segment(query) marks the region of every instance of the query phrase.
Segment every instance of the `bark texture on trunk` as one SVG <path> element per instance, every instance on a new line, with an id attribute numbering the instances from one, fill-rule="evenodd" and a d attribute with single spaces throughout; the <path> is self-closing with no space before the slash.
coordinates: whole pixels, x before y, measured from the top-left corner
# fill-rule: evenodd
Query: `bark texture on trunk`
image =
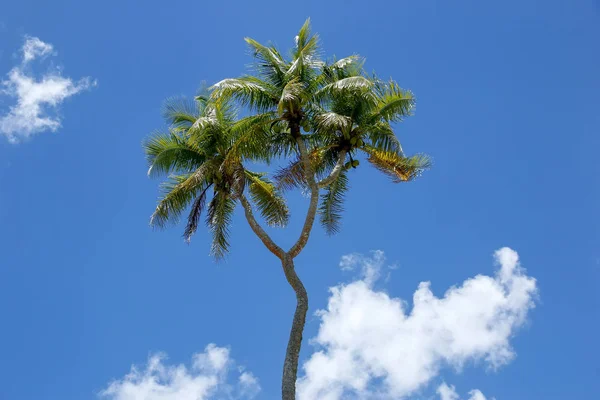
<path id="1" fill-rule="evenodd" d="M 282 260 L 282 264 L 286 279 L 296 294 L 297 303 L 285 357 L 282 382 L 282 400 L 295 400 L 297 373 L 299 357 L 308 307 L 308 297 L 304 286 L 296 273 L 294 265 L 293 258 L 288 255 Z"/>

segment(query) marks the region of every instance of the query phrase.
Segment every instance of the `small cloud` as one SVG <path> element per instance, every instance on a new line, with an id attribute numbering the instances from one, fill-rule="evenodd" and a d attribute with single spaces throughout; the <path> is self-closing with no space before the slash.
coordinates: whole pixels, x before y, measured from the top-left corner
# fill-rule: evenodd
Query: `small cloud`
<path id="1" fill-rule="evenodd" d="M 254 398 L 260 391 L 260 384 L 251 372 L 242 372 L 237 381 L 232 384 L 227 381 L 235 363 L 230 357 L 229 349 L 209 344 L 202 353 L 195 354 L 192 358 L 191 368 L 181 365 L 169 365 L 165 364 L 166 356 L 162 354 L 157 354 L 150 357 L 145 367 L 141 370 L 133 366 L 130 372 L 121 379 L 115 380 L 104 390 L 99 394 L 102 399 L 118 400 L 206 400 L 225 397 L 238 400 Z"/>
<path id="2" fill-rule="evenodd" d="M 45 56 L 49 54 L 53 51 L 53 46 L 40 40 L 39 38 L 35 37 L 26 37 L 26 41 L 22 48 L 23 55 L 22 62 L 27 63 L 35 59 L 36 58 Z"/>
<path id="3" fill-rule="evenodd" d="M 440 396 L 440 400 L 458 400 L 459 398 L 458 394 L 456 393 L 455 388 L 454 386 L 450 386 L 448 385 L 444 382 L 439 386 L 437 390 L 437 394 Z"/>
<path id="4" fill-rule="evenodd" d="M 449 386 L 444 382 L 439 386 L 436 393 L 440 396 L 440 400 L 460 400 L 460 398 L 456 391 L 454 386 Z M 468 400 L 486 400 L 486 398 L 481 391 L 475 389 L 468 392 L 469 396 L 470 396 Z"/>
<path id="5" fill-rule="evenodd" d="M 386 260 L 384 252 L 380 250 L 371 251 L 372 256 L 365 256 L 359 253 L 353 253 L 342 256 L 339 265 L 340 268 L 345 271 L 355 271 L 359 266 L 360 270 L 361 279 L 370 285 L 379 279 Z"/>
<path id="6" fill-rule="evenodd" d="M 241 395 L 247 398 L 252 398 L 256 396 L 261 390 L 258 380 L 251 372 L 243 372 L 239 378 L 239 383 L 241 391 Z"/>
<path id="7" fill-rule="evenodd" d="M 53 46 L 35 37 L 27 37 L 21 50 L 22 54 L 21 63 L 13 68 L 7 75 L 7 79 L 0 82 L 0 94 L 15 100 L 6 113 L 0 114 L 0 134 L 4 134 L 11 143 L 16 143 L 37 133 L 48 131 L 56 131 L 61 125 L 60 118 L 56 114 L 60 106 L 67 98 L 96 85 L 95 81 L 88 77 L 75 81 L 69 78 L 61 76 L 60 71 L 51 71 L 42 75 L 38 80 L 31 71 L 30 63 L 34 60 L 55 54 Z"/>

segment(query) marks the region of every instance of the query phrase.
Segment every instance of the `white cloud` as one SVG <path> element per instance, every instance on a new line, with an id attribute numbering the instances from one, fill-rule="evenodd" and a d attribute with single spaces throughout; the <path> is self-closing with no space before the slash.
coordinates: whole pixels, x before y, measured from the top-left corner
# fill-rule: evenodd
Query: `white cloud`
<path id="1" fill-rule="evenodd" d="M 456 391 L 454 386 L 450 386 L 445 383 L 443 383 L 438 387 L 437 392 L 440 396 L 440 400 L 459 400 L 460 398 Z M 486 400 L 486 398 L 481 391 L 474 389 L 469 392 L 469 396 L 470 396 L 468 400 Z"/>
<path id="2" fill-rule="evenodd" d="M 455 386 L 450 386 L 448 385 L 444 382 L 438 387 L 437 392 L 440 396 L 440 400 L 459 400 L 459 397 L 455 390 Z"/>
<path id="3" fill-rule="evenodd" d="M 7 112 L 0 115 L 0 134 L 4 134 L 10 142 L 15 143 L 36 133 L 47 131 L 56 131 L 61 125 L 60 119 L 56 114 L 60 105 L 68 98 L 95 85 L 93 81 L 87 77 L 77 81 L 61 76 L 60 71 L 51 71 L 44 74 L 38 79 L 32 74 L 30 63 L 37 58 L 43 57 L 53 53 L 53 46 L 34 37 L 26 37 L 22 50 L 22 61 L 7 74 L 7 79 L 0 82 L 0 94 L 14 99 L 14 104 L 10 106 Z"/>
<path id="4" fill-rule="evenodd" d="M 23 55 L 23 63 L 27 63 L 38 57 L 44 56 L 49 54 L 53 51 L 53 46 L 40 40 L 39 38 L 35 37 L 27 37 L 22 49 Z"/>
<path id="5" fill-rule="evenodd" d="M 422 282 L 414 294 L 412 310 L 408 310 L 406 303 L 383 292 L 374 290 L 373 286 L 385 261 L 383 252 L 375 252 L 371 258 L 355 254 L 343 257 L 340 266 L 343 270 L 361 267 L 363 278 L 349 284 L 332 287 L 327 309 L 316 312 L 322 322 L 313 343 L 320 347 L 303 365 L 304 375 L 298 381 L 298 393 L 301 400 L 319 399 L 362 398 L 392 399 L 405 398 L 426 386 L 446 365 L 459 369 L 467 362 L 481 361 L 492 368 L 497 368 L 511 361 L 515 355 L 509 340 L 524 322 L 529 310 L 534 307 L 536 280 L 526 275 L 519 265 L 517 252 L 503 247 L 494 254 L 499 268 L 493 276 L 478 275 L 465 281 L 459 287 L 451 287 L 440 299 L 432 293 L 429 282 Z M 486 399 L 479 391 L 472 391 L 471 400 Z"/>
<path id="6" fill-rule="evenodd" d="M 124 378 L 113 382 L 99 396 L 113 400 L 205 400 L 217 398 L 224 396 L 230 399 L 253 399 L 260 391 L 260 386 L 257 379 L 249 372 L 245 371 L 240 367 L 236 367 L 227 348 L 209 344 L 202 353 L 194 354 L 190 369 L 183 365 L 165 365 L 165 356 L 160 354 L 151 356 L 145 368 L 140 370 L 134 366 Z M 228 383 L 229 374 L 234 371 L 240 373 L 236 384 Z"/>

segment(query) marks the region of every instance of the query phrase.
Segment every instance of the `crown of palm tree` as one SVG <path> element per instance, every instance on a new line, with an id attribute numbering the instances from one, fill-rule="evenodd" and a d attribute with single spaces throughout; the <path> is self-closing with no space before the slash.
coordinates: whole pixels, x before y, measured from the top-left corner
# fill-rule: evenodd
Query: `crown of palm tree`
<path id="1" fill-rule="evenodd" d="M 169 126 L 167 133 L 155 133 L 144 145 L 150 166 L 149 175 L 168 174 L 169 178 L 163 185 L 164 194 L 152 216 L 151 223 L 158 227 L 178 220 L 183 211 L 190 208 L 184 235 L 187 241 L 195 233 L 208 197 L 206 223 L 213 235 L 212 253 L 219 259 L 229 248 L 229 224 L 237 200 L 245 201 L 244 192 L 248 191 L 253 202 L 269 225 L 286 225 L 289 215 L 281 191 L 293 188 L 326 189 L 320 196 L 319 215 L 322 224 L 329 234 L 339 231 L 350 167 L 358 167 L 357 154 L 363 153 L 370 163 L 397 183 L 412 180 L 429 166 L 430 160 L 422 154 L 406 158 L 392 126 L 410 114 L 414 106 L 414 97 L 393 81 L 384 82 L 363 72 L 363 59 L 356 55 L 329 62 L 322 61 L 319 56 L 318 37 L 310 33 L 310 24 L 308 19 L 297 34 L 290 58 L 283 57 L 276 47 L 263 45 L 252 39 L 246 38 L 255 59 L 254 75 L 225 79 L 212 86 L 209 93 L 199 96 L 192 102 L 175 99 L 168 100 L 163 113 Z M 265 175 L 246 170 L 243 165 L 246 160 L 268 162 L 281 157 L 293 157 L 289 164 L 276 172 L 273 183 Z M 254 112 L 251 116 L 237 120 L 234 104 Z"/>

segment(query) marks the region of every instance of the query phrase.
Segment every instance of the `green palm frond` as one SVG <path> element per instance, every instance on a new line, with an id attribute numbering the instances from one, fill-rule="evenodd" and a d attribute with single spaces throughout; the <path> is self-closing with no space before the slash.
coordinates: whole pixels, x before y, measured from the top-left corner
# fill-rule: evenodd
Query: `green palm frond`
<path id="1" fill-rule="evenodd" d="M 228 148 L 231 142 L 231 128 L 234 123 L 235 109 L 226 101 L 220 102 L 210 102 L 206 107 L 203 114 L 188 131 L 189 141 L 191 141 L 203 151 L 209 157 Z"/>
<path id="2" fill-rule="evenodd" d="M 324 64 L 321 60 L 318 53 L 319 49 L 318 36 L 310 33 L 310 21 L 308 18 L 295 38 L 295 45 L 292 51 L 292 60 L 286 72 L 286 81 L 294 77 L 298 78 L 309 87 L 316 88 L 313 84 L 318 74 L 318 70 L 320 70 Z"/>
<path id="3" fill-rule="evenodd" d="M 268 225 L 273 226 L 283 226 L 287 225 L 289 218 L 289 211 L 284 199 L 279 192 L 273 183 L 264 177 L 264 175 L 246 171 L 246 177 L 248 181 L 248 188 L 252 200 L 256 205 Z"/>
<path id="4" fill-rule="evenodd" d="M 410 157 L 405 157 L 397 153 L 378 150 L 367 146 L 362 148 L 368 155 L 368 161 L 377 169 L 391 178 L 394 183 L 410 181 L 414 179 L 431 166 L 431 161 L 429 157 L 425 155 L 417 155 Z"/>
<path id="5" fill-rule="evenodd" d="M 183 129 L 191 127 L 202 112 L 202 103 L 196 102 L 183 97 L 173 97 L 168 99 L 167 99 L 163 105 L 162 112 L 163 117 L 168 125 L 174 128 Z"/>
<path id="6" fill-rule="evenodd" d="M 317 96 L 321 96 L 325 95 L 334 96 L 350 92 L 351 93 L 363 93 L 368 91 L 374 86 L 374 82 L 363 76 L 352 76 L 337 80 L 326 85 L 317 92 Z"/>
<path id="7" fill-rule="evenodd" d="M 208 206 L 206 222 L 212 234 L 213 238 L 211 248 L 211 254 L 218 259 L 222 259 L 228 251 L 230 246 L 229 239 L 231 222 L 236 203 L 228 194 L 222 191 L 216 191 Z"/>
<path id="8" fill-rule="evenodd" d="M 391 81 L 386 84 L 378 85 L 378 101 L 377 108 L 371 118 L 374 121 L 382 119 L 389 122 L 398 122 L 404 117 L 410 115 L 415 103 L 414 97 L 410 91 L 404 90 L 394 81 Z"/>
<path id="9" fill-rule="evenodd" d="M 170 223 L 177 223 L 182 213 L 196 197 L 200 191 L 204 189 L 209 183 L 207 183 L 204 176 L 200 175 L 196 172 L 192 173 L 172 176 L 161 185 L 162 192 L 164 193 L 151 217 L 150 225 L 159 228 L 163 228 Z"/>
<path id="10" fill-rule="evenodd" d="M 250 116 L 239 120 L 231 127 L 230 146 L 225 159 L 225 163 L 229 165 L 239 162 L 246 159 L 250 160 L 268 162 L 277 155 L 273 148 L 271 140 L 272 135 L 271 130 L 272 123 L 278 119 L 277 114 L 273 112 L 264 113 Z"/>
<path id="11" fill-rule="evenodd" d="M 256 77 L 250 76 L 244 76 L 240 78 L 233 78 L 225 79 L 212 86 L 212 96 L 216 101 L 221 102 L 227 99 L 237 100 L 241 105 L 249 107 L 259 112 L 269 111 L 278 104 L 280 92 L 277 87 Z"/>
<path id="12" fill-rule="evenodd" d="M 346 193 L 349 187 L 348 179 L 346 171 L 342 171 L 334 182 L 327 187 L 325 193 L 321 195 L 321 200 L 319 208 L 319 214 L 321 223 L 329 236 L 338 232 L 341 227 L 341 221 L 343 210 L 343 201 Z"/>
<path id="13" fill-rule="evenodd" d="M 330 68 L 331 68 L 337 71 L 342 71 L 350 76 L 355 76 L 360 75 L 364 63 L 364 59 L 358 55 L 352 55 L 347 57 L 340 59 L 331 64 Z"/>
<path id="14" fill-rule="evenodd" d="M 339 80 L 353 76 L 359 76 L 361 75 L 364 59 L 357 55 L 353 55 L 335 61 L 330 64 L 323 64 L 321 73 L 316 80 L 319 86 L 322 86 L 333 83 Z"/>
<path id="15" fill-rule="evenodd" d="M 318 49 L 318 41 L 316 36 L 312 36 L 303 47 L 297 49 L 294 55 L 294 59 L 286 73 L 286 77 L 298 76 L 305 80 L 306 77 L 311 75 L 305 74 L 311 70 L 322 66 L 323 64 L 316 54 Z"/>
<path id="16" fill-rule="evenodd" d="M 314 117 L 315 126 L 318 133 L 334 133 L 338 131 L 344 133 L 349 133 L 352 126 L 352 118 L 347 116 L 338 114 L 334 112 L 325 112 Z"/>
<path id="17" fill-rule="evenodd" d="M 297 58 L 299 54 L 307 45 L 312 37 L 311 34 L 311 25 L 310 18 L 307 18 L 303 25 L 300 29 L 295 39 L 295 58 Z"/>
<path id="18" fill-rule="evenodd" d="M 167 133 L 161 133 L 159 132 L 154 134 L 143 143 L 143 147 L 145 151 L 147 160 L 150 166 L 147 174 L 152 177 L 173 172 L 186 172 L 197 169 L 205 162 L 206 158 L 201 149 L 194 144 L 191 140 L 181 137 L 173 132 Z"/>
<path id="19" fill-rule="evenodd" d="M 277 108 L 279 115 L 283 115 L 286 110 L 293 110 L 293 105 L 299 105 L 306 96 L 305 91 L 305 85 L 297 78 L 293 78 L 285 85 L 281 93 Z"/>
<path id="20" fill-rule="evenodd" d="M 199 224 L 199 220 L 203 210 L 204 210 L 206 199 L 206 194 L 208 190 L 213 184 L 209 184 L 201 191 L 199 196 L 197 196 L 192 205 L 184 232 L 184 239 L 189 243 L 193 235 L 197 230 Z"/>
<path id="21" fill-rule="evenodd" d="M 251 49 L 254 57 L 257 61 L 255 66 L 258 73 L 272 84 L 277 86 L 281 86 L 285 79 L 285 75 L 288 67 L 286 61 L 281 56 L 275 47 L 267 47 L 250 38 L 245 38 L 245 40 Z"/>
<path id="22" fill-rule="evenodd" d="M 387 152 L 392 152 L 400 154 L 403 154 L 402 146 L 389 123 L 385 121 L 378 121 L 370 125 L 368 125 L 363 129 L 366 131 L 372 147 Z"/>

